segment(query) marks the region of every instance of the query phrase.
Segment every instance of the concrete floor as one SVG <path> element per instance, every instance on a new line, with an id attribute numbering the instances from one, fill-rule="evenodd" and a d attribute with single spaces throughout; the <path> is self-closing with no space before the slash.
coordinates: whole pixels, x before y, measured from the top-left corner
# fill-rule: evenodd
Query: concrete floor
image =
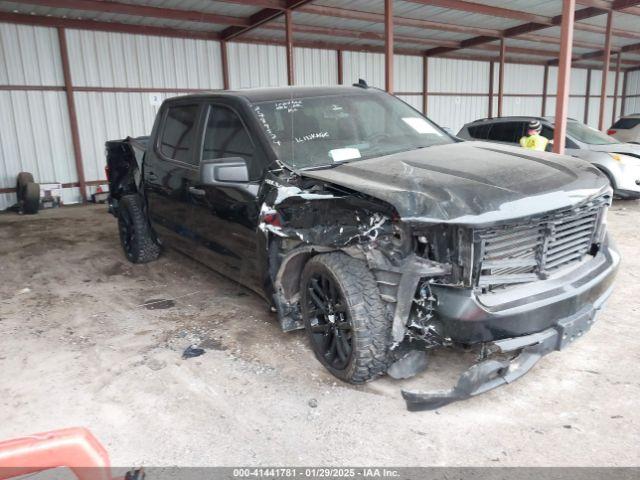
<path id="1" fill-rule="evenodd" d="M 282 333 L 261 298 L 175 252 L 168 251 L 155 263 L 139 266 L 126 263 L 118 242 L 116 224 L 104 206 L 70 207 L 42 212 L 36 216 L 0 215 L 0 439 L 71 426 L 88 426 L 106 446 L 115 465 L 356 465 L 539 466 L 638 465 L 640 456 L 640 341 L 640 254 L 640 202 L 616 202 L 609 216 L 609 225 L 624 257 L 616 290 L 592 332 L 564 352 L 547 355 L 528 375 L 511 385 L 434 412 L 408 413 L 398 391 L 404 386 L 449 386 L 471 358 L 445 351 L 432 356 L 429 370 L 413 380 L 400 382 L 385 378 L 359 388 L 336 382 L 313 357 L 303 332 Z M 207 351 L 202 357 L 181 360 L 182 350 L 193 342 L 204 346 Z M 149 309 L 143 304 L 162 299 L 176 302 L 168 308 Z M 317 409 L 309 406 L 310 399 L 317 399 Z"/>

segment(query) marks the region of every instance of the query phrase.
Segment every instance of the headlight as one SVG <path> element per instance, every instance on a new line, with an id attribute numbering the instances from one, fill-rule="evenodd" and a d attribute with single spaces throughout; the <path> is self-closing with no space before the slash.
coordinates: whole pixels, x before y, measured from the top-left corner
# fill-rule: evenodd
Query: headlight
<path id="1" fill-rule="evenodd" d="M 615 153 L 608 153 L 609 156 L 613 159 L 619 162 L 624 163 L 624 160 L 622 155 Z"/>

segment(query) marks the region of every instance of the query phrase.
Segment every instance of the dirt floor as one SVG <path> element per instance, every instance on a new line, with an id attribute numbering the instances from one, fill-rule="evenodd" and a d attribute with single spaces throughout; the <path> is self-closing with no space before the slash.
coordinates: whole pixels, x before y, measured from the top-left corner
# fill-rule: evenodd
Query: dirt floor
<path id="1" fill-rule="evenodd" d="M 323 369 L 308 348 L 304 332 L 284 334 L 260 297 L 175 252 L 165 252 L 159 261 L 146 265 L 131 265 L 125 260 L 119 245 L 115 220 L 106 213 L 106 206 L 70 207 L 42 212 L 36 216 L 0 215 L 0 439 L 71 426 L 88 426 L 106 446 L 115 465 L 423 465 L 472 466 L 639 465 L 640 453 L 640 342 L 637 334 L 640 324 L 640 202 L 616 202 L 609 216 L 610 229 L 624 257 L 615 292 L 590 333 L 565 351 L 549 355 L 521 380 L 473 399 L 430 412 L 408 413 L 399 392 L 403 386 L 448 387 L 472 357 L 446 351 L 431 355 L 429 369 L 408 382 L 384 378 L 359 388 L 338 382 Z M 181 353 L 192 343 L 207 349 L 203 356 L 182 360 Z"/>

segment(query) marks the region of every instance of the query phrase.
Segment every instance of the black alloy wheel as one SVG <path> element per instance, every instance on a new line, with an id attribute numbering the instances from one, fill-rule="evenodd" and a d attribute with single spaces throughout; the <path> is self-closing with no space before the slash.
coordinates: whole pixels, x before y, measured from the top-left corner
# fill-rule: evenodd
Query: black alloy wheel
<path id="1" fill-rule="evenodd" d="M 353 340 L 352 323 L 350 319 L 346 303 L 337 283 L 331 276 L 324 272 L 316 272 L 308 280 L 306 286 L 306 297 L 305 313 L 310 325 L 312 346 L 317 356 L 323 359 L 326 365 L 337 371 L 345 370 L 349 365 L 353 354 Z"/>

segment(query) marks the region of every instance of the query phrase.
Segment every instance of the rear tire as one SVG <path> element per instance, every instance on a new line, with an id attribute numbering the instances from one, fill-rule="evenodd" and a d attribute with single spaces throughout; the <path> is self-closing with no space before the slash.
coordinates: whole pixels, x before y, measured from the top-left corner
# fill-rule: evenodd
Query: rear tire
<path id="1" fill-rule="evenodd" d="M 20 203 L 24 198 L 26 185 L 30 183 L 34 183 L 34 178 L 32 174 L 28 172 L 20 172 L 17 177 L 17 184 L 16 189 L 17 199 Z"/>
<path id="2" fill-rule="evenodd" d="M 141 197 L 136 194 L 121 196 L 118 211 L 118 222 L 121 245 L 128 260 L 133 263 L 146 263 L 157 259 L 160 255 L 161 249 L 152 230 L 143 208 L 143 201 Z"/>
<path id="3" fill-rule="evenodd" d="M 301 308 L 304 324 L 313 350 L 318 360 L 335 376 L 344 381 L 355 384 L 364 383 L 384 374 L 390 364 L 391 328 L 392 323 L 386 316 L 384 303 L 380 297 L 375 279 L 365 262 L 349 256 L 341 252 L 335 252 L 314 256 L 306 265 L 301 276 Z"/>
<path id="4" fill-rule="evenodd" d="M 23 195 L 21 203 L 22 209 L 23 214 L 34 214 L 38 213 L 40 204 L 40 187 L 38 183 L 31 182 L 24 185 L 23 190 Z"/>

